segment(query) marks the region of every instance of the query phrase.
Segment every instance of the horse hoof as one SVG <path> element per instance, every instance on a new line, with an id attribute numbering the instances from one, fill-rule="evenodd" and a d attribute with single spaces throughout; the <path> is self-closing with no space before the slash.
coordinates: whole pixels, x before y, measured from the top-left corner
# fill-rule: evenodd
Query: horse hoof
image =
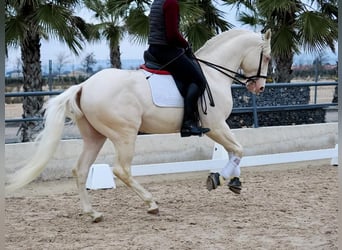
<path id="1" fill-rule="evenodd" d="M 148 210 L 148 214 L 157 215 L 159 216 L 160 215 L 159 210 L 158 208 L 153 208 L 155 209 Z"/>
<path id="2" fill-rule="evenodd" d="M 240 181 L 238 177 L 233 177 L 235 178 L 232 178 L 228 184 L 229 189 L 236 194 L 240 194 L 241 192 L 242 186 Z"/>
<path id="3" fill-rule="evenodd" d="M 97 213 L 92 215 L 92 222 L 94 223 L 98 223 L 104 220 L 104 218 L 102 214 L 97 212 Z"/>
<path id="4" fill-rule="evenodd" d="M 103 221 L 104 219 L 102 215 L 99 217 L 93 218 L 92 222 L 94 223 L 98 223 Z"/>
<path id="5" fill-rule="evenodd" d="M 210 173 L 210 174 L 207 178 L 206 184 L 208 191 L 210 191 L 217 188 L 220 184 L 220 174 L 218 173 Z"/>

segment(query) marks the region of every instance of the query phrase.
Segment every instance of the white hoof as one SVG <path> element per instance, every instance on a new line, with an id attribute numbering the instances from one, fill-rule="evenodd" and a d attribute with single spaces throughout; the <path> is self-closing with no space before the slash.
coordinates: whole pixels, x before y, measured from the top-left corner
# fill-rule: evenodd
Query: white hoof
<path id="1" fill-rule="evenodd" d="M 151 214 L 155 215 L 159 215 L 159 209 L 156 203 L 154 201 L 153 203 L 148 210 L 148 213 Z"/>
<path id="2" fill-rule="evenodd" d="M 103 219 L 103 214 L 98 212 L 94 212 L 91 214 L 92 220 L 93 223 L 97 223 L 103 221 L 104 217 Z"/>
<path id="3" fill-rule="evenodd" d="M 79 216 L 81 216 L 86 215 L 91 217 L 92 218 L 92 222 L 97 223 L 103 221 L 103 214 L 95 211 L 90 211 L 92 212 L 88 212 L 80 213 Z"/>

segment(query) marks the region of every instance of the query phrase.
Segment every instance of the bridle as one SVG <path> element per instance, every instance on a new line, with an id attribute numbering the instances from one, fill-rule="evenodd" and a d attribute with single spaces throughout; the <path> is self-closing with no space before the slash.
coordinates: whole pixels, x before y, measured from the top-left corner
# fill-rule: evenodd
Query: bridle
<path id="1" fill-rule="evenodd" d="M 205 64 L 206 65 L 216 70 L 232 79 L 238 83 L 242 85 L 247 86 L 249 82 L 253 82 L 260 78 L 268 79 L 266 75 L 261 75 L 261 67 L 262 65 L 263 49 L 260 54 L 259 64 L 257 73 L 255 74 L 257 75 L 250 76 L 248 77 L 243 74 L 234 71 L 219 65 L 206 61 L 196 57 L 193 54 L 194 59 Z M 243 82 L 239 79 L 243 79 L 247 81 Z M 232 73 L 235 75 L 230 74 L 228 73 Z"/>
<path id="2" fill-rule="evenodd" d="M 260 78 L 267 79 L 267 75 L 261 75 L 261 68 L 262 64 L 263 50 L 261 50 L 260 55 L 258 70 L 256 74 L 257 75 L 250 76 L 248 77 L 243 74 L 240 73 L 229 69 L 225 67 L 212 63 L 196 57 L 192 53 L 192 58 L 198 62 L 204 63 L 206 65 L 216 70 L 242 85 L 248 87 L 249 83 L 250 82 L 254 82 L 258 79 Z M 208 94 L 210 105 L 214 107 L 215 105 L 211 92 L 210 88 L 208 83 L 206 83 L 206 89 Z M 202 109 L 205 115 L 206 113 L 206 107 L 203 107 L 203 95 L 201 99 Z M 247 81 L 243 82 L 239 79 L 243 79 Z M 205 99 L 204 103 L 206 103 Z"/>

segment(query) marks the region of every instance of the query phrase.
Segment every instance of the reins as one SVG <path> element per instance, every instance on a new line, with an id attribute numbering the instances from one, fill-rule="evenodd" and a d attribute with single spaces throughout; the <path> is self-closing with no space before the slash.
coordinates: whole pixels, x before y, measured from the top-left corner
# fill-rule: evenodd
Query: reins
<path id="1" fill-rule="evenodd" d="M 245 86 L 249 81 L 253 81 L 257 78 L 262 78 L 267 79 L 267 76 L 259 74 L 261 73 L 261 68 L 263 52 L 262 50 L 260 54 L 259 65 L 258 70 L 256 75 L 255 75 L 248 77 L 243 74 L 239 73 L 219 65 L 203 60 L 194 56 L 194 59 L 205 64 L 206 65 L 218 71 L 223 74 L 232 79 L 238 83 Z M 246 80 L 246 83 L 243 82 L 239 79 L 243 79 Z M 228 74 L 231 73 L 235 75 Z"/>
<path id="2" fill-rule="evenodd" d="M 267 76 L 261 74 L 262 59 L 263 55 L 263 50 L 261 50 L 260 55 L 258 70 L 256 75 L 250 76 L 248 77 L 238 72 L 231 70 L 227 68 L 210 62 L 196 57 L 192 52 L 191 54 L 191 58 L 195 60 L 198 65 L 199 70 L 200 68 L 200 73 L 203 75 L 206 82 L 206 88 L 208 95 L 209 100 L 210 102 L 210 106 L 215 106 L 214 100 L 211 92 L 210 87 L 198 62 L 200 62 L 216 70 L 235 81 L 240 84 L 244 86 L 246 86 L 250 81 L 254 81 L 259 78 L 262 78 L 267 79 Z M 165 64 L 160 67 L 159 70 L 163 69 L 170 64 L 176 60 L 185 53 L 185 49 L 180 54 Z M 203 113 L 206 114 L 207 109 L 205 97 L 203 94 L 201 97 L 201 104 Z M 152 74 L 146 77 L 146 79 L 150 78 L 154 73 L 152 73 Z M 243 82 L 239 79 L 243 79 L 247 82 Z M 205 106 L 204 108 L 203 106 L 203 102 Z"/>
<path id="3" fill-rule="evenodd" d="M 201 62 L 210 67 L 216 70 L 240 84 L 244 86 L 245 86 L 249 83 L 247 82 L 253 81 L 258 78 L 262 78 L 267 79 L 267 76 L 261 75 L 261 65 L 262 63 L 263 49 L 260 54 L 259 64 L 257 74 L 252 76 L 248 77 L 242 74 L 229 69 L 219 65 L 206 61 L 196 57 L 193 53 L 192 58 L 198 62 L 196 63 Z M 210 103 L 210 105 L 214 107 L 215 105 L 208 82 L 206 80 L 206 88 L 208 95 Z M 206 104 L 205 96 L 203 94 L 201 97 L 201 101 L 202 111 L 206 114 L 207 107 Z M 240 80 L 241 78 L 246 80 L 246 84 Z M 204 75 L 202 70 L 200 66 L 199 67 L 200 69 L 202 74 Z M 203 106 L 203 102 L 205 106 L 204 108 Z M 231 73 L 233 74 L 228 74 Z"/>

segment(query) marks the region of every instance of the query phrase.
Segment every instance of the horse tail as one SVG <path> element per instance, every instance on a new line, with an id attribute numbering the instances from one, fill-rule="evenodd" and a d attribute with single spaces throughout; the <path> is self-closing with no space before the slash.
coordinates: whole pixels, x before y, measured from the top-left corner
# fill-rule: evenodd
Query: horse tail
<path id="1" fill-rule="evenodd" d="M 35 140 L 38 144 L 35 153 L 30 161 L 22 168 L 16 172 L 9 178 L 8 185 L 5 186 L 5 191 L 10 192 L 25 186 L 32 181 L 42 173 L 48 162 L 56 150 L 62 135 L 66 117 L 70 118 L 74 121 L 83 116 L 83 114 L 78 104 L 78 95 L 81 93 L 82 85 L 74 85 L 59 95 L 49 100 L 47 106 L 45 113 L 45 125 L 43 130 L 39 134 Z"/>

